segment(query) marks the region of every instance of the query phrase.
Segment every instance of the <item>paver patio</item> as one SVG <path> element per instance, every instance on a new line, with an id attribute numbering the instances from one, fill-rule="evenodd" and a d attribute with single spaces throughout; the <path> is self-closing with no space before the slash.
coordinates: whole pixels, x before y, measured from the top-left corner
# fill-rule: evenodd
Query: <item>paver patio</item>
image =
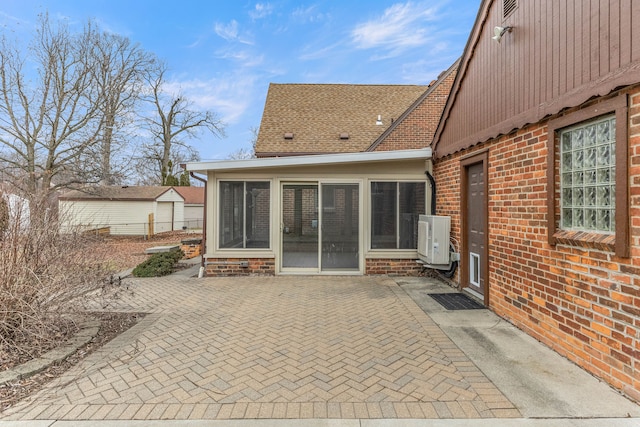
<path id="1" fill-rule="evenodd" d="M 2 415 L 9 420 L 56 419 L 60 420 L 155 419 L 326 418 L 488 418 L 521 416 L 515 407 L 392 279 L 384 277 L 328 277 L 294 276 L 196 279 L 169 275 L 164 278 L 126 280 L 129 289 L 112 309 L 149 312 L 141 322 L 105 346 L 31 398 Z"/>

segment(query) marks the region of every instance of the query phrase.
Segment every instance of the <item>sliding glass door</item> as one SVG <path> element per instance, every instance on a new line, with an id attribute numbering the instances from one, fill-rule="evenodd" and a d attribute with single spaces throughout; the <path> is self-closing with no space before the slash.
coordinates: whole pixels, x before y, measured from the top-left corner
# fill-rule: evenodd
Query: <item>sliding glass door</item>
<path id="1" fill-rule="evenodd" d="M 281 217 L 282 221 L 281 230 L 282 238 L 281 263 L 282 269 L 310 269 L 317 270 L 319 261 L 318 254 L 319 241 L 318 184 L 284 184 L 282 188 L 282 208 Z"/>
<path id="2" fill-rule="evenodd" d="M 282 187 L 281 236 L 281 271 L 309 273 L 326 272 L 351 272 L 360 270 L 360 184 L 348 183 L 284 183 Z"/>
<path id="3" fill-rule="evenodd" d="M 321 267 L 323 271 L 359 270 L 359 251 L 360 247 L 359 232 L 359 186 L 355 184 L 322 184 L 322 200 Z"/>

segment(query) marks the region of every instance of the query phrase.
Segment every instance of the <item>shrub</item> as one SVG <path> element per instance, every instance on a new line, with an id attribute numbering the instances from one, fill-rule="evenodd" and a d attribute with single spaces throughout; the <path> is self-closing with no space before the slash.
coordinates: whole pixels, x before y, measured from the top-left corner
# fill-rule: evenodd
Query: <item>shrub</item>
<path id="1" fill-rule="evenodd" d="M 178 249 L 167 252 L 159 253 L 154 254 L 149 258 L 135 267 L 132 274 L 136 277 L 157 277 L 171 274 L 175 265 L 184 255 L 183 251 Z"/>
<path id="2" fill-rule="evenodd" d="M 3 209 L 0 237 L 0 360 L 10 357 L 30 358 L 36 355 L 45 348 L 54 346 L 64 336 L 75 329 L 73 322 L 76 316 L 85 312 L 86 306 L 95 295 L 92 291 L 104 289 L 106 272 L 99 245 L 94 237 L 71 232 L 66 234 L 59 233 L 59 221 L 52 213 L 51 204 L 48 199 L 25 195 L 23 199 L 13 195 L 14 199 L 22 202 L 9 204 L 9 209 Z"/>

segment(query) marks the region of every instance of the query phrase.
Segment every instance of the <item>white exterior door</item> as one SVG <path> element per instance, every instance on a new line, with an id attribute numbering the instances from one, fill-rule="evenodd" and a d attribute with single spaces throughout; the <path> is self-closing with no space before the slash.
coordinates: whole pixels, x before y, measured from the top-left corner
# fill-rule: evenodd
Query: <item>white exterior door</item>
<path id="1" fill-rule="evenodd" d="M 173 230 L 173 220 L 174 202 L 158 202 L 157 205 L 155 221 L 155 232 L 158 233 L 165 232 Z"/>

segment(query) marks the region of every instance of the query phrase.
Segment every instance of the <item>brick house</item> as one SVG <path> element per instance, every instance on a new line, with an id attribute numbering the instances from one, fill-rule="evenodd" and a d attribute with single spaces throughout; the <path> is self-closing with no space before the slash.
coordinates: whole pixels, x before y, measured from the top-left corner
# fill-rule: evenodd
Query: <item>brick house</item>
<path id="1" fill-rule="evenodd" d="M 437 184 L 437 213 L 452 217 L 452 237 L 461 242 L 461 267 L 454 281 L 504 318 L 636 400 L 640 400 L 640 1 L 606 0 L 600 2 L 541 0 L 483 0 L 432 144 L 435 180 Z"/>
<path id="2" fill-rule="evenodd" d="M 188 163 L 187 170 L 207 174 L 207 194 L 204 261 L 207 275 L 290 274 L 417 274 L 422 267 L 417 263 L 417 220 L 430 204 L 430 192 L 425 171 L 431 171 L 431 149 L 427 146 L 435 130 L 455 74 L 455 65 L 428 86 L 270 84 L 256 147 L 257 159 L 232 161 Z"/>

